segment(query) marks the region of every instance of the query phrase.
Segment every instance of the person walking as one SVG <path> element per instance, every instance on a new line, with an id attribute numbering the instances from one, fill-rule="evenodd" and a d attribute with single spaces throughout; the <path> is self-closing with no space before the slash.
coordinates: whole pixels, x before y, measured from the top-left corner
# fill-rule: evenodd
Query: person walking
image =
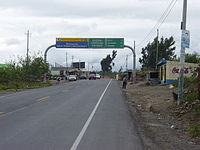
<path id="1" fill-rule="evenodd" d="M 127 76 L 124 76 L 123 79 L 123 83 L 122 88 L 125 89 L 126 89 L 127 83 L 127 79 L 128 81 Z"/>
<path id="2" fill-rule="evenodd" d="M 57 85 L 60 84 L 60 77 L 57 77 Z"/>

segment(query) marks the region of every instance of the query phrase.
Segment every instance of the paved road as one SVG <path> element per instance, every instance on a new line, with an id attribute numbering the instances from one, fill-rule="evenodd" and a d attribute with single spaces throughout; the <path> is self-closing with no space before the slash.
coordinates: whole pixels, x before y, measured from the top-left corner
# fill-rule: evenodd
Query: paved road
<path id="1" fill-rule="evenodd" d="M 71 82 L 55 86 L 30 90 L 16 93 L 8 95 L 0 96 L 0 150 L 142 150 L 143 148 L 141 142 L 127 108 L 124 102 L 123 96 L 119 84 L 114 80 L 108 80 L 100 79 L 102 80 L 90 81 L 83 81 Z"/>

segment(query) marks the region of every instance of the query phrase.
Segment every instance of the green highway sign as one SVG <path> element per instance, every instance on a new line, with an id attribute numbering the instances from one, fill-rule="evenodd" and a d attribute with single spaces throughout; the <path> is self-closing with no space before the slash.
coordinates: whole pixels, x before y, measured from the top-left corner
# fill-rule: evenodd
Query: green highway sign
<path id="1" fill-rule="evenodd" d="M 124 39 L 122 38 L 110 38 L 106 39 L 106 48 L 124 48 Z"/>
<path id="2" fill-rule="evenodd" d="M 88 48 L 105 48 L 106 46 L 106 42 L 105 38 L 89 38 L 89 41 Z"/>
<path id="3" fill-rule="evenodd" d="M 124 38 L 57 38 L 56 41 L 56 47 L 59 48 L 86 48 L 99 49 L 116 48 L 124 48 Z"/>
<path id="4" fill-rule="evenodd" d="M 124 38 L 89 38 L 89 43 L 88 48 L 103 48 L 101 49 L 108 48 L 124 48 Z"/>

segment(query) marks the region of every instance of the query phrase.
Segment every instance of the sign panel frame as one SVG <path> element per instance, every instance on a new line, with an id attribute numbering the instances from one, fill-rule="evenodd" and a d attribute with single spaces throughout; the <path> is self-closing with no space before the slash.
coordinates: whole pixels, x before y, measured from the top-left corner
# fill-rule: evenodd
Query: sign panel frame
<path id="1" fill-rule="evenodd" d="M 181 43 L 181 47 L 184 48 L 190 48 L 190 32 L 187 30 L 182 30 Z"/>
<path id="2" fill-rule="evenodd" d="M 56 38 L 56 48 L 88 48 L 88 39 L 86 38 Z"/>
<path id="3" fill-rule="evenodd" d="M 124 38 L 56 38 L 56 48 L 82 48 L 99 49 L 114 49 L 112 48 L 120 49 L 124 48 Z"/>

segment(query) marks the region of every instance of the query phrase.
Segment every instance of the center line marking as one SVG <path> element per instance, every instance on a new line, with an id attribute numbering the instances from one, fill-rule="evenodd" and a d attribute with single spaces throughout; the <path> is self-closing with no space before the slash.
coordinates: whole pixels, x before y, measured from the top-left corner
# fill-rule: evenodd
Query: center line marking
<path id="1" fill-rule="evenodd" d="M 0 115 L 6 113 L 4 112 L 0 112 Z"/>
<path id="2" fill-rule="evenodd" d="M 83 136 L 87 129 L 90 123 L 96 112 L 99 105 L 103 98 L 103 97 L 105 94 L 112 80 L 113 79 L 111 79 L 106 87 L 98 101 L 89 117 L 83 127 L 81 131 L 75 141 L 70 149 L 71 150 L 76 150 L 79 144 L 83 137 Z"/>
<path id="3" fill-rule="evenodd" d="M 48 96 L 35 100 L 39 102 L 40 101 L 42 101 L 50 97 Z"/>

